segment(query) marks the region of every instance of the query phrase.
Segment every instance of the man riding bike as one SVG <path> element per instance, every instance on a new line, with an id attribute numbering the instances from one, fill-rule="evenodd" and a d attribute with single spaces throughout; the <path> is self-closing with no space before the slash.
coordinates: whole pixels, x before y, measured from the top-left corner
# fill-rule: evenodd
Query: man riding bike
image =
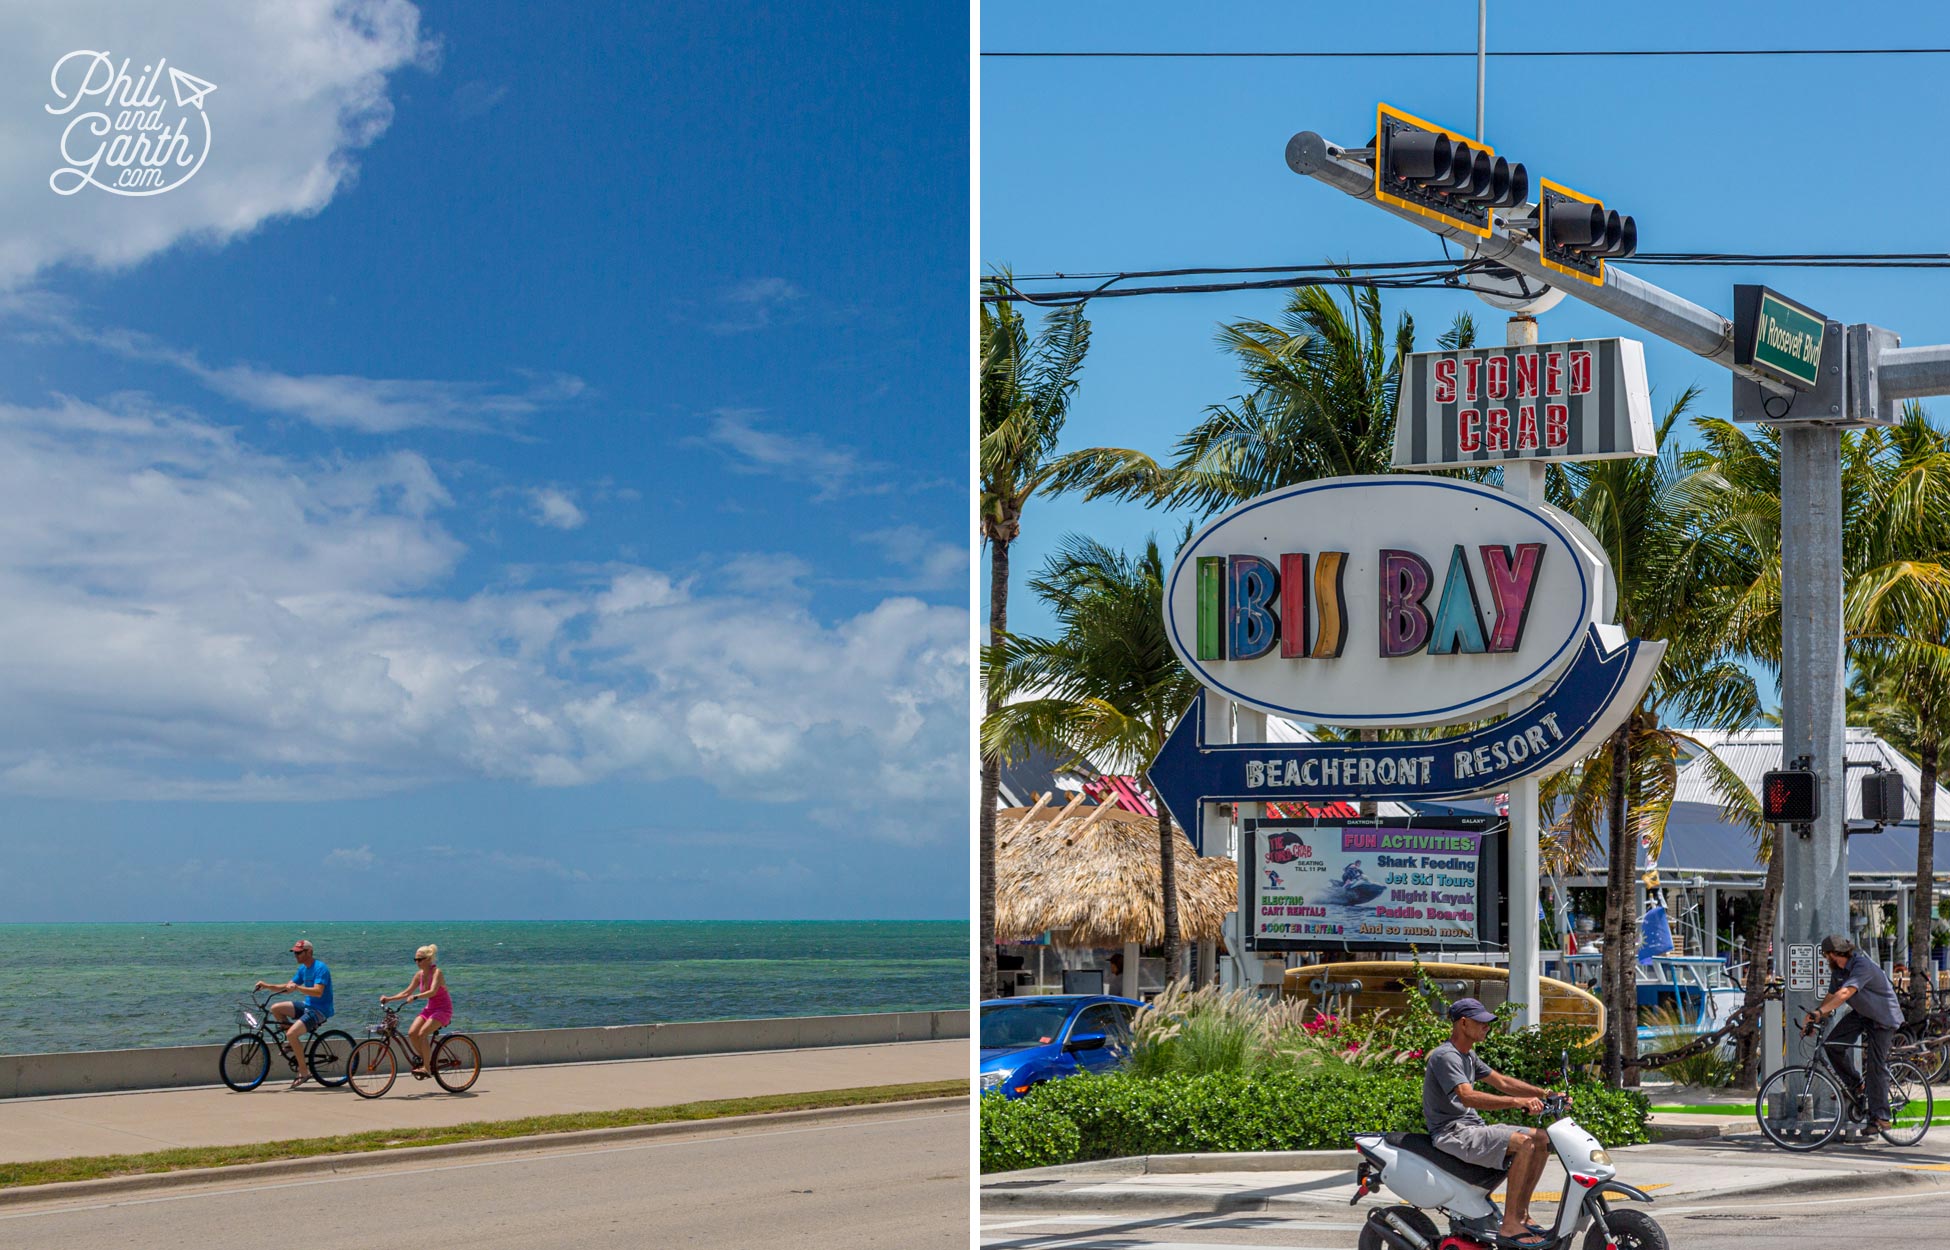
<path id="1" fill-rule="evenodd" d="M 313 1078 L 307 1068 L 303 1039 L 307 1031 L 317 1031 L 333 1013 L 332 979 L 328 965 L 316 959 L 312 944 L 301 937 L 290 950 L 300 963 L 293 980 L 280 984 L 258 981 L 254 989 L 299 993 L 300 999 L 275 1003 L 271 1008 L 274 1018 L 286 1025 L 286 1037 L 295 1060 L 297 1075 L 288 1089 L 297 1089 Z"/>
<path id="2" fill-rule="evenodd" d="M 1423 1092 L 1423 1109 L 1428 1132 L 1437 1148 L 1465 1162 L 1500 1169 L 1508 1159 L 1507 1201 L 1497 1235 L 1501 1244 L 1517 1247 L 1543 1246 L 1551 1240 L 1544 1230 L 1528 1223 L 1530 1198 L 1550 1153 L 1548 1136 L 1544 1129 L 1485 1123 L 1478 1111 L 1518 1108 L 1539 1115 L 1549 1091 L 1491 1069 L 1472 1049 L 1488 1036 L 1495 1017 L 1478 999 L 1462 998 L 1449 1005 L 1452 1035 L 1427 1055 Z M 1497 1094 L 1475 1088 L 1478 1081 L 1503 1093 Z"/>
<path id="3" fill-rule="evenodd" d="M 1865 1039 L 1866 1113 L 1878 1133 L 1891 1127 L 1888 1092 L 1890 1048 L 1904 1018 L 1888 976 L 1844 935 L 1824 936 L 1820 948 L 1831 968 L 1830 994 L 1801 1023 L 1806 1033 L 1846 1004 L 1851 1012 L 1829 1034 L 1824 1048 L 1835 1070 L 1856 1100 L 1864 1099 L 1864 1077 L 1852 1066 L 1846 1046 L 1859 1037 Z"/>

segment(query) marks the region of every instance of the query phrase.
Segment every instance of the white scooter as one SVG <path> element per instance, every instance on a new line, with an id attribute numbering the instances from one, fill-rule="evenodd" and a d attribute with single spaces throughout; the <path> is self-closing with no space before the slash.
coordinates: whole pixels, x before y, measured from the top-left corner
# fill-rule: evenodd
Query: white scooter
<path id="1" fill-rule="evenodd" d="M 1374 1209 L 1359 1233 L 1359 1250 L 1496 1250 L 1514 1245 L 1496 1235 L 1502 1213 L 1489 1194 L 1506 1178 L 1506 1170 L 1470 1164 L 1440 1151 L 1426 1133 L 1357 1134 L 1353 1140 L 1361 1157 L 1358 1189 L 1350 1205 L 1356 1204 L 1379 1184 L 1409 1203 Z M 1607 1194 L 1647 1203 L 1653 1200 L 1645 1192 L 1616 1180 L 1610 1156 L 1595 1138 L 1569 1118 L 1570 1098 L 1564 1094 L 1544 1099 L 1543 1117 L 1554 1120 L 1547 1130 L 1552 1149 L 1566 1172 L 1556 1224 L 1534 1250 L 1567 1250 L 1582 1235 L 1582 1250 L 1669 1250 L 1661 1227 L 1646 1212 L 1611 1207 Z M 1439 1211 L 1448 1219 L 1449 1233 L 1442 1234 L 1425 1210 Z"/>

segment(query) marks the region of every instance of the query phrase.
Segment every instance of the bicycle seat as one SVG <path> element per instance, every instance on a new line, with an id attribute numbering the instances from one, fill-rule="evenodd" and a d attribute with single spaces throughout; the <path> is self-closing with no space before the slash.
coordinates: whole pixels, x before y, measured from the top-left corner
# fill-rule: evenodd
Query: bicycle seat
<path id="1" fill-rule="evenodd" d="M 1448 1174 L 1476 1187 L 1488 1189 L 1502 1181 L 1507 1174 L 1507 1167 L 1495 1168 L 1470 1163 L 1440 1149 L 1427 1133 L 1390 1133 L 1384 1135 L 1384 1140 L 1398 1149 L 1421 1158 Z"/>

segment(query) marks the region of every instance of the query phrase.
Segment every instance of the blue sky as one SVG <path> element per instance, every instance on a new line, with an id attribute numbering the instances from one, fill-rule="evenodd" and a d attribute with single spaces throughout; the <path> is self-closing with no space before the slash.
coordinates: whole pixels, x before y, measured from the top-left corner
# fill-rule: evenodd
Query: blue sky
<path id="1" fill-rule="evenodd" d="M 1370 133 L 1378 100 L 1468 133 L 1474 128 L 1476 4 L 1453 0 L 1352 6 L 1262 6 L 1228 12 L 1151 3 L 1070 6 L 993 2 L 982 10 L 984 50 L 1467 50 L 1456 60 L 984 60 L 980 73 L 980 257 L 1023 274 L 1442 258 L 1436 237 L 1287 170 L 1281 155 L 1288 136 L 1307 129 L 1353 145 Z M 1636 216 L 1644 251 L 1944 252 L 1941 208 L 1950 174 L 1917 140 L 1944 111 L 1947 57 L 1781 59 L 1489 60 L 1486 96 L 1486 138 L 1501 154 Z M 1237 374 L 1213 343 L 1222 322 L 1276 317 L 1283 292 L 1125 298 L 1091 305 L 1094 340 L 1064 446 L 1130 445 L 1164 457 L 1205 408 L 1239 393 Z M 1490 49 L 1950 46 L 1950 18 L 1936 5 L 1637 3 L 1626 21 L 1565 21 L 1563 5 L 1490 0 Z M 1730 316 L 1733 284 L 1761 281 L 1841 320 L 1884 324 L 1911 345 L 1950 341 L 1945 272 L 1639 268 L 1638 275 Z M 1052 624 L 1025 584 L 1065 533 L 1084 532 L 1130 547 L 1152 532 L 1175 542 L 1178 520 L 1128 505 L 1037 499 L 1014 551 L 1011 627 L 1036 633 Z M 1656 409 L 1693 383 L 1704 387 L 1696 412 L 1727 416 L 1728 373 L 1650 338 L 1645 353 Z M 1410 311 L 1425 348 L 1463 310 L 1487 337 L 1500 341 L 1503 316 L 1468 293 L 1383 293 L 1388 312 Z M 1539 320 L 1545 340 L 1642 333 L 1568 298 Z"/>
<path id="2" fill-rule="evenodd" d="M 929 917 L 967 914 L 967 22 L 953 10 L 890 4 L 825 11 L 724 3 L 535 5 L 364 0 L 332 6 L 189 0 L 169 6 L 57 2 L 9 7 L 0 115 L 0 750 L 0 917 L 16 920 L 321 917 Z M 208 162 L 181 186 L 149 198 L 51 191 L 63 120 L 47 114 L 54 62 L 74 48 L 169 62 L 210 82 Z"/>

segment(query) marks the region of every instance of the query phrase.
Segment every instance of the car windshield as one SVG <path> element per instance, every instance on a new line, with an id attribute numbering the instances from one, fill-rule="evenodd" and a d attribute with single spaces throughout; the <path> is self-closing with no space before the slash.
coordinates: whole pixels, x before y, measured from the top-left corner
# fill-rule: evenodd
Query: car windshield
<path id="1" fill-rule="evenodd" d="M 1019 1048 L 1052 1043 L 1059 1034 L 1070 1011 L 1070 1003 L 1023 1003 L 983 1006 L 981 1021 L 981 1044 L 983 1048 Z"/>

